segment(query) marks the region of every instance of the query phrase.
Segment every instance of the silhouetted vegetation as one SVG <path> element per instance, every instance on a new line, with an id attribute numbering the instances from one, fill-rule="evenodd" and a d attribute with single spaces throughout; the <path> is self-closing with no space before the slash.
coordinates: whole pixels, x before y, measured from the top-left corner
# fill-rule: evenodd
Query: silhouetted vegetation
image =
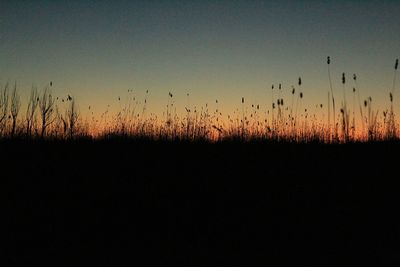
<path id="1" fill-rule="evenodd" d="M 127 103 L 114 115 L 107 110 L 98 118 L 87 119 L 79 112 L 74 96 L 53 96 L 51 84 L 40 91 L 33 87 L 26 106 L 25 116 L 21 116 L 19 96 L 15 87 L 10 96 L 8 83 L 0 91 L 0 176 L 7 189 L 6 200 L 8 208 L 1 213 L 8 226 L 6 238 L 6 259 L 14 264 L 41 264 L 152 265 L 286 265 L 327 265 L 398 264 L 399 219 L 396 212 L 399 198 L 395 167 L 400 148 L 398 126 L 394 119 L 393 102 L 394 89 L 390 95 L 390 109 L 381 115 L 374 109 L 371 96 L 362 101 L 357 76 L 353 74 L 354 87 L 350 90 L 344 73 L 342 79 L 343 99 L 339 116 L 316 118 L 302 102 L 307 95 L 302 78 L 296 79 L 297 85 L 287 88 L 280 84 L 271 88 L 272 97 L 267 109 L 262 103 L 248 103 L 244 97 L 238 100 L 239 107 L 231 116 L 220 111 L 220 101 L 215 100 L 215 108 L 208 104 L 202 107 L 186 106 L 184 115 L 177 114 L 173 93 L 169 92 L 166 108 L 162 118 L 148 112 L 149 91 L 140 103 L 130 89 Z M 335 111 L 334 89 L 330 87 L 326 104 L 316 104 L 316 112 Z M 289 90 L 290 99 L 283 98 L 283 90 Z M 352 104 L 345 99 L 352 95 Z"/>
<path id="2" fill-rule="evenodd" d="M 341 103 L 340 114 L 336 117 L 335 99 L 330 70 L 331 58 L 327 57 L 329 83 L 328 102 L 325 106 L 321 103 L 316 105 L 315 114 L 310 113 L 308 109 L 303 106 L 302 100 L 304 96 L 301 76 L 298 80 L 297 88 L 292 85 L 290 90 L 292 95 L 290 101 L 286 101 L 282 96 L 285 89 L 283 85 L 279 84 L 277 91 L 272 84 L 272 104 L 269 110 L 260 99 L 258 103 L 248 103 L 242 96 L 241 103 L 241 111 L 237 110 L 232 114 L 223 114 L 216 99 L 216 106 L 214 110 L 207 104 L 201 108 L 186 106 L 184 115 L 177 112 L 172 92 L 168 92 L 168 102 L 162 117 L 147 112 L 148 89 L 143 102 L 138 101 L 134 95 L 132 90 L 128 90 L 128 103 L 116 114 L 109 114 L 109 110 L 103 113 L 100 118 L 94 118 L 90 121 L 79 113 L 75 99 L 69 95 L 65 99 L 60 97 L 61 101 L 68 104 L 63 112 L 59 108 L 60 100 L 52 95 L 52 82 L 40 92 L 33 86 L 27 104 L 25 117 L 18 119 L 21 103 L 16 84 L 9 98 L 9 83 L 5 84 L 0 91 L 0 133 L 2 138 L 10 137 L 68 139 L 83 137 L 99 138 L 110 136 L 121 136 L 133 138 L 145 138 L 155 140 L 204 140 L 217 141 L 229 139 L 252 140 L 265 140 L 295 142 L 308 142 L 315 141 L 329 143 L 344 143 L 358 141 L 391 140 L 400 138 L 394 111 L 394 96 L 398 59 L 395 64 L 393 83 L 389 98 L 390 107 L 381 113 L 374 109 L 371 97 L 366 97 L 362 105 L 356 74 L 353 74 L 354 87 L 350 91 L 346 86 L 346 74 L 342 73 L 343 98 Z M 349 105 L 345 95 L 348 90 L 353 94 L 353 104 Z M 333 127 L 330 118 L 331 101 L 333 109 Z M 359 117 L 356 105 L 356 90 L 359 109 Z M 327 111 L 328 121 L 323 120 Z M 337 131 L 340 125 L 341 132 Z M 121 102 L 120 96 L 117 102 Z"/>
<path id="3" fill-rule="evenodd" d="M 215 108 L 207 104 L 201 107 L 186 106 L 183 114 L 177 111 L 173 94 L 169 91 L 166 109 L 161 116 L 148 112 L 147 105 L 149 91 L 147 90 L 143 103 L 136 98 L 133 90 L 129 90 L 125 106 L 121 106 L 121 96 L 118 97 L 119 106 L 123 109 L 112 115 L 108 109 L 98 118 L 93 117 L 89 121 L 90 109 L 84 114 L 80 114 L 75 98 L 69 95 L 65 97 L 55 97 L 52 93 L 52 81 L 40 93 L 34 86 L 27 101 L 25 117 L 21 118 L 20 113 L 21 102 L 16 82 L 10 96 L 8 82 L 0 90 L 0 137 L 68 139 L 84 137 L 98 138 L 110 136 L 121 136 L 133 138 L 145 138 L 155 140 L 202 140 L 217 141 L 235 139 L 246 141 L 254 139 L 293 142 L 307 142 L 344 143 L 358 141 L 391 140 L 399 139 L 398 123 L 395 119 L 394 99 L 398 59 L 395 63 L 393 85 L 389 93 L 388 108 L 380 113 L 374 109 L 372 98 L 367 96 L 362 103 L 356 74 L 352 74 L 354 85 L 350 90 L 346 85 L 346 74 L 342 73 L 341 81 L 343 94 L 339 116 L 336 116 L 335 100 L 330 71 L 331 58 L 327 57 L 329 86 L 327 106 L 320 103 L 315 105 L 314 113 L 310 113 L 310 108 L 303 105 L 304 95 L 301 76 L 298 78 L 297 87 L 293 85 L 288 89 L 279 83 L 277 90 L 272 84 L 271 105 L 269 109 L 261 100 L 257 103 L 248 103 L 242 96 L 240 111 L 236 109 L 233 114 L 223 114 L 216 99 Z M 286 90 L 291 94 L 290 100 L 285 100 L 282 93 Z M 346 94 L 352 93 L 352 105 L 347 102 Z M 330 115 L 331 103 L 333 108 L 333 121 Z M 358 105 L 356 108 L 356 93 Z"/>

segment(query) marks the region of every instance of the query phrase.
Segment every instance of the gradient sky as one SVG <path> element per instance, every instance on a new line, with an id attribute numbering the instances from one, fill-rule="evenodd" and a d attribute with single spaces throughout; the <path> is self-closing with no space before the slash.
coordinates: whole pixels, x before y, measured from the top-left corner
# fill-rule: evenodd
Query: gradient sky
<path id="1" fill-rule="evenodd" d="M 54 94 L 62 96 L 68 93 L 76 97 L 82 113 L 90 104 L 99 112 L 104 111 L 107 105 L 118 107 L 117 96 L 126 97 L 128 89 L 133 89 L 139 99 L 149 90 L 149 109 L 155 113 L 163 110 L 168 100 L 168 91 L 173 92 L 175 100 L 182 109 L 187 102 L 186 94 L 190 92 L 190 105 L 199 105 L 219 100 L 221 108 L 229 112 L 235 107 L 239 107 L 242 95 L 246 98 L 246 102 L 270 106 L 271 84 L 283 83 L 286 95 L 290 94 L 290 86 L 296 84 L 298 77 L 302 76 L 305 105 L 326 104 L 329 87 L 326 64 L 326 56 L 332 56 L 332 75 L 337 97 L 342 95 L 340 80 L 342 71 L 348 73 L 348 81 L 352 73 L 357 72 L 362 98 L 370 96 L 381 109 L 389 102 L 388 93 L 392 85 L 394 60 L 400 56 L 400 1 L 394 1 L 171 1 L 59 1 L 55 0 L 17 1 L 1 0 L 0 5 L 0 84 L 17 81 L 22 96 L 26 98 L 32 84 L 42 88 L 52 80 Z"/>

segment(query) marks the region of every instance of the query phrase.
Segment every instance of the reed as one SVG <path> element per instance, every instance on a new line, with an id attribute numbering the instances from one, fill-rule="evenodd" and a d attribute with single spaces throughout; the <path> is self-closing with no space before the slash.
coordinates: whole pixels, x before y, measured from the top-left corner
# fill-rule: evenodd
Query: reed
<path id="1" fill-rule="evenodd" d="M 287 94 L 280 82 L 277 87 L 271 86 L 271 106 L 264 108 L 258 103 L 249 103 L 241 96 L 240 106 L 231 115 L 221 111 L 220 99 L 216 99 L 214 104 L 197 107 L 191 105 L 189 92 L 186 96 L 187 101 L 183 112 L 178 111 L 173 93 L 168 91 L 165 109 L 160 117 L 148 110 L 149 90 L 145 91 L 143 99 L 138 99 L 133 90 L 129 89 L 127 97 L 120 95 L 115 98 L 119 110 L 115 113 L 111 112 L 111 102 L 97 119 L 93 113 L 94 107 L 89 105 L 85 116 L 80 111 L 74 96 L 56 96 L 52 94 L 54 87 L 52 82 L 46 85 L 40 93 L 34 85 L 27 101 L 25 114 L 20 114 L 21 101 L 16 84 L 11 92 L 9 82 L 0 88 L 0 138 L 12 138 L 16 137 L 70 139 L 89 136 L 93 138 L 108 136 L 117 136 L 133 138 L 143 138 L 153 140 L 180 140 L 195 141 L 199 140 L 220 141 L 228 139 L 238 139 L 246 142 L 250 140 L 265 140 L 272 141 L 341 143 L 399 139 L 394 107 L 398 59 L 395 63 L 393 84 L 389 94 L 390 106 L 379 113 L 373 105 L 371 96 L 362 101 L 357 76 L 353 73 L 352 102 L 349 106 L 347 99 L 347 87 L 346 74 L 342 73 L 341 78 L 343 97 L 340 110 L 340 120 L 337 124 L 330 67 L 330 57 L 327 58 L 329 80 L 328 101 L 326 109 L 322 103 L 310 107 L 303 103 L 304 91 L 302 78 L 298 77 L 296 87 L 291 85 L 291 90 Z M 356 100 L 359 107 L 359 119 L 356 113 Z M 337 130 L 337 125 L 341 125 L 340 136 Z"/>

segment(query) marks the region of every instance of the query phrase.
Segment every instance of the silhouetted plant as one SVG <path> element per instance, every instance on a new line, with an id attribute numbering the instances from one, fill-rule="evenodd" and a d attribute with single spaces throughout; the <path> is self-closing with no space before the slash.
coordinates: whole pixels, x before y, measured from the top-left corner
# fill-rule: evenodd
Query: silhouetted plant
<path id="1" fill-rule="evenodd" d="M 41 130 L 40 137 L 43 138 L 46 134 L 46 130 L 48 126 L 52 124 L 55 118 L 54 113 L 54 103 L 55 101 L 48 87 L 45 87 L 44 91 L 39 99 L 39 107 L 41 122 Z"/>
<path id="2" fill-rule="evenodd" d="M 327 57 L 328 73 L 329 83 L 331 94 L 332 99 L 333 113 L 333 117 L 334 131 L 333 136 L 336 141 L 337 138 L 337 131 L 336 116 L 335 99 L 333 91 L 332 81 L 331 79 L 330 66 L 331 60 L 329 56 Z M 330 125 L 328 125 L 329 130 L 330 129 Z"/>
<path id="3" fill-rule="evenodd" d="M 78 120 L 79 116 L 75 102 L 75 98 L 71 98 L 70 102 L 69 100 L 69 105 L 68 109 L 66 113 L 67 122 L 68 126 L 68 134 L 70 139 L 72 139 L 73 138 L 76 131 L 76 127 Z"/>
<path id="4" fill-rule="evenodd" d="M 17 87 L 16 82 L 11 96 L 11 108 L 10 106 L 11 111 L 12 123 L 11 136 L 13 137 L 15 133 L 16 127 L 17 119 L 20 109 L 21 105 L 20 98 L 17 91 Z"/>
<path id="5" fill-rule="evenodd" d="M 39 103 L 39 95 L 36 87 L 32 87 L 28 103 L 25 120 L 26 120 L 26 135 L 30 138 L 32 134 L 32 129 L 34 126 L 36 122 L 36 111 L 38 107 Z"/>
<path id="6" fill-rule="evenodd" d="M 4 132 L 6 128 L 8 116 L 9 96 L 9 85 L 7 82 L 1 91 L 0 89 L 0 135 L 4 134 Z"/>
<path id="7" fill-rule="evenodd" d="M 374 110 L 372 108 L 372 97 L 368 97 L 364 102 L 364 106 L 367 108 L 367 120 L 368 130 L 367 137 L 369 141 L 373 141 L 377 139 L 377 118 L 378 114 L 377 110 L 375 113 Z"/>
<path id="8" fill-rule="evenodd" d="M 395 91 L 396 77 L 398 66 L 398 59 L 396 59 L 394 67 L 394 74 L 392 88 L 391 92 L 389 93 L 390 105 L 390 112 L 388 113 L 387 132 L 387 138 L 392 139 L 394 139 L 396 135 L 396 126 L 395 119 L 394 108 L 393 104 L 394 100 L 393 99 Z"/>
<path id="9" fill-rule="evenodd" d="M 346 82 L 345 73 L 342 73 L 342 77 L 343 93 L 343 98 L 342 107 L 340 111 L 341 112 L 342 120 L 342 131 L 344 143 L 349 141 L 349 112 L 347 106 L 346 92 L 346 88 L 345 86 Z"/>

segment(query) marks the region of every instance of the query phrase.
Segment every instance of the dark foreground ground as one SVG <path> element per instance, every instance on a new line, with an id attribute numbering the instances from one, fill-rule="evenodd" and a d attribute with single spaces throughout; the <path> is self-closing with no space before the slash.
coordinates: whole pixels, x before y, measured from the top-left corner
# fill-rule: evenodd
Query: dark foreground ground
<path id="1" fill-rule="evenodd" d="M 135 265 L 147 264 L 222 265 L 265 263 L 292 264 L 374 264 L 399 263 L 400 240 L 399 207 L 400 142 L 338 145 L 304 144 L 228 143 L 212 144 L 162 143 L 116 140 L 92 142 L 88 141 L 64 142 L 0 142 L 1 185 L 5 190 L 6 209 L 2 213 L 2 221 L 6 221 L 6 256 L 2 259 L 13 263 L 72 264 L 76 263 L 113 264 L 127 263 Z"/>

